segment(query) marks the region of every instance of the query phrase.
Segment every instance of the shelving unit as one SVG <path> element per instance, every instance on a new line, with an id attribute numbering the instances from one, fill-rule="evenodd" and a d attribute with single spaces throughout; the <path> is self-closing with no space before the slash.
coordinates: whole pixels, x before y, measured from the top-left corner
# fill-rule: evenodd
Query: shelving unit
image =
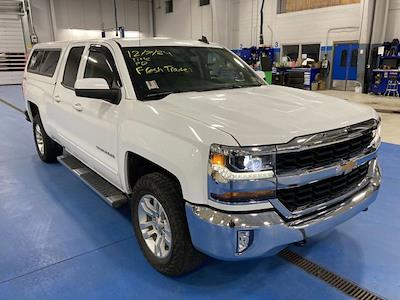
<path id="1" fill-rule="evenodd" d="M 378 55 L 377 64 L 376 68 L 372 72 L 371 80 L 370 85 L 369 92 L 379 95 L 390 96 L 394 96 L 399 97 L 400 93 L 400 45 L 394 46 L 387 43 L 383 45 L 384 49 L 384 55 Z M 397 55 L 387 55 L 392 52 L 397 53 Z"/>

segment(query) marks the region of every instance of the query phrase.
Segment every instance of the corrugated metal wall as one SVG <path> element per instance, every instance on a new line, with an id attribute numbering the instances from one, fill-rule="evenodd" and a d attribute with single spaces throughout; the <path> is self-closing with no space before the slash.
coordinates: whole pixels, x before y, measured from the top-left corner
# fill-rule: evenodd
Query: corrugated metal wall
<path id="1" fill-rule="evenodd" d="M 20 84 L 22 81 L 25 62 L 26 52 L 22 26 L 21 17 L 21 11 L 20 2 L 16 1 L 0 1 L 0 85 L 11 84 Z"/>

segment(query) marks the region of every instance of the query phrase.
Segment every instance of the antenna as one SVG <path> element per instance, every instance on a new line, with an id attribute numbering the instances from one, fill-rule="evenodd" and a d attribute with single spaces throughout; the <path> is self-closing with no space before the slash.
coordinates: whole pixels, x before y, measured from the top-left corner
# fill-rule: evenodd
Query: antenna
<path id="1" fill-rule="evenodd" d="M 198 38 L 198 41 L 206 44 L 209 44 L 209 42 L 206 36 L 203 35 L 199 40 Z"/>

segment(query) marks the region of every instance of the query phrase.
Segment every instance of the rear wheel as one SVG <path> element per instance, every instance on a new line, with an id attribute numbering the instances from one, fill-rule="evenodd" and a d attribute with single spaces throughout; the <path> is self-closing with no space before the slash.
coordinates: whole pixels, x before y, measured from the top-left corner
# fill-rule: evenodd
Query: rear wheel
<path id="1" fill-rule="evenodd" d="M 39 115 L 35 115 L 33 119 L 33 131 L 34 139 L 36 146 L 37 152 L 42 161 L 48 163 L 52 163 L 56 161 L 58 156 L 62 154 L 62 147 L 50 138 L 46 133 L 44 129 Z"/>
<path id="2" fill-rule="evenodd" d="M 132 214 L 132 220 L 137 240 L 146 258 L 155 269 L 164 274 L 171 276 L 175 276 L 184 274 L 198 267 L 203 262 L 203 255 L 194 249 L 190 237 L 184 209 L 184 202 L 180 193 L 175 183 L 169 178 L 159 173 L 153 173 L 144 176 L 138 181 L 133 190 L 131 210 Z"/>

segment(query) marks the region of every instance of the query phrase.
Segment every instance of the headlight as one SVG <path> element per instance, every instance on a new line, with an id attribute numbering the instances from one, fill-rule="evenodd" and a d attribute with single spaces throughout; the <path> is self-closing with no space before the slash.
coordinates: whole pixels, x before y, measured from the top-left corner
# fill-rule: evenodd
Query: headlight
<path id="1" fill-rule="evenodd" d="M 251 180 L 271 178 L 274 177 L 274 153 L 275 147 L 271 146 L 255 147 L 236 147 L 224 146 L 213 144 L 210 151 L 209 168 L 209 173 L 215 181 L 222 183 L 238 180 Z"/>

